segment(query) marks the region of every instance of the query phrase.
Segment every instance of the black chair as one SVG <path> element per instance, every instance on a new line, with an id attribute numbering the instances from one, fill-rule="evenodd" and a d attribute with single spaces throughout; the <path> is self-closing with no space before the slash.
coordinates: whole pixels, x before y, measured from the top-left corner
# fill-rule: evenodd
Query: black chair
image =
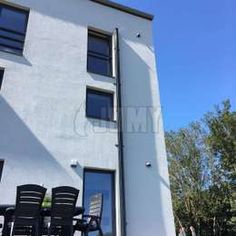
<path id="1" fill-rule="evenodd" d="M 52 189 L 52 203 L 51 216 L 51 220 L 48 227 L 48 235 L 73 236 L 73 218 L 76 204 L 79 192 L 79 190 L 72 187 L 63 186 L 61 187 L 57 187 Z"/>
<path id="2" fill-rule="evenodd" d="M 80 231 L 84 233 L 84 236 L 88 236 L 89 232 L 99 231 L 100 236 L 103 236 L 103 232 L 101 226 L 102 215 L 103 205 L 103 195 L 100 193 L 94 195 L 90 198 L 89 215 L 83 215 L 83 217 L 82 219 L 78 219 L 76 224 L 74 227 L 74 231 Z"/>
<path id="3" fill-rule="evenodd" d="M 23 185 L 17 187 L 17 190 L 16 205 L 14 213 L 13 226 L 11 230 L 11 236 L 14 235 L 26 235 L 39 236 L 40 234 L 40 212 L 42 203 L 45 196 L 46 190 L 44 187 L 36 185 Z"/>

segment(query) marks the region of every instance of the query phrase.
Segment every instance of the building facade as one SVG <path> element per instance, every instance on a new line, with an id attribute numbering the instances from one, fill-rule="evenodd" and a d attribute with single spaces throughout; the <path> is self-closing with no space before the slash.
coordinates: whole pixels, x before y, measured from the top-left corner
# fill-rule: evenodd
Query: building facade
<path id="1" fill-rule="evenodd" d="M 4 1 L 0 0 L 0 180 L 0 204 L 10 204 L 15 202 L 16 186 L 28 183 L 44 185 L 50 195 L 50 189 L 56 186 L 67 185 L 80 189 L 78 204 L 87 207 L 89 197 L 95 192 L 102 192 L 104 196 L 104 204 L 102 224 L 105 236 L 122 236 L 170 236 L 175 235 L 164 138 L 159 91 L 152 34 L 152 16 L 108 1 L 98 0 L 16 0 Z"/>

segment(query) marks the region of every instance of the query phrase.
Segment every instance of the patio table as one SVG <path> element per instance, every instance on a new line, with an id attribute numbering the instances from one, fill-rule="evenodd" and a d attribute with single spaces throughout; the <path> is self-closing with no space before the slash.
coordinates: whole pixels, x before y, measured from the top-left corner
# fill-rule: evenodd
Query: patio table
<path id="1" fill-rule="evenodd" d="M 13 210 L 15 209 L 15 205 L 0 205 L 0 216 L 5 216 L 5 213 L 7 209 L 12 208 Z M 51 214 L 51 208 L 49 207 L 42 207 L 41 210 L 41 216 L 43 217 L 52 215 Z M 74 214 L 74 216 L 77 216 L 83 214 L 85 210 L 84 207 L 76 207 Z"/>
<path id="2" fill-rule="evenodd" d="M 3 216 L 4 218 L 4 223 L 2 231 L 2 236 L 8 236 L 10 235 L 10 231 L 11 223 L 13 220 L 14 215 L 15 205 L 9 205 L 5 204 L 7 205 L 0 205 L 0 216 Z M 41 208 L 41 212 L 40 214 L 42 218 L 42 220 L 46 217 L 50 217 L 51 213 L 51 208 L 49 207 L 43 207 Z M 84 213 L 85 210 L 84 207 L 76 207 L 75 209 L 74 216 L 78 216 Z M 7 215 L 6 213 L 7 211 Z M 11 210 L 8 210 L 9 209 Z"/>

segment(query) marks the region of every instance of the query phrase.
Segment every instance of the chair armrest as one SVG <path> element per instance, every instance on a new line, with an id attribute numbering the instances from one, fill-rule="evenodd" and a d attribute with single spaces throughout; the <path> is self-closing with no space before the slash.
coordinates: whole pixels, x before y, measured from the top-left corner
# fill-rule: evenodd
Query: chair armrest
<path id="1" fill-rule="evenodd" d="M 83 215 L 83 218 L 95 218 L 93 219 L 97 218 L 95 219 L 100 219 L 100 217 L 93 215 Z"/>
<path id="2" fill-rule="evenodd" d="M 82 219 L 78 218 L 73 218 L 74 221 L 76 221 L 76 224 L 82 224 L 87 223 L 89 225 L 93 225 L 95 221 L 96 225 L 99 225 L 100 224 L 99 219 L 100 221 L 100 217 L 93 215 L 83 215 L 83 218 Z"/>
<path id="3" fill-rule="evenodd" d="M 9 215 L 13 215 L 15 211 L 15 208 L 14 207 L 10 207 L 6 209 L 4 216 Z"/>
<path id="4" fill-rule="evenodd" d="M 79 224 L 83 224 L 87 222 L 86 219 L 77 218 L 73 218 L 73 222 L 75 222 L 75 225 Z"/>
<path id="5" fill-rule="evenodd" d="M 73 218 L 73 228 L 74 232 L 78 230 L 80 230 L 81 227 L 83 227 L 83 228 L 87 226 L 87 221 L 85 219 L 77 218 Z"/>
<path id="6" fill-rule="evenodd" d="M 15 211 L 15 208 L 11 207 L 9 208 L 7 208 L 4 215 L 5 220 L 8 221 L 11 219 L 12 219 L 13 216 Z"/>
<path id="7" fill-rule="evenodd" d="M 92 226 L 93 224 L 94 226 L 94 221 L 96 225 L 99 226 L 101 222 L 100 223 L 101 218 L 97 216 L 93 215 L 83 215 L 83 219 L 84 218 L 90 219 L 89 220 L 88 224 Z"/>
<path id="8" fill-rule="evenodd" d="M 14 211 L 15 213 L 15 208 L 13 207 L 9 207 L 11 208 L 7 208 L 4 215 L 4 229 L 6 224 L 7 225 L 13 221 Z"/>

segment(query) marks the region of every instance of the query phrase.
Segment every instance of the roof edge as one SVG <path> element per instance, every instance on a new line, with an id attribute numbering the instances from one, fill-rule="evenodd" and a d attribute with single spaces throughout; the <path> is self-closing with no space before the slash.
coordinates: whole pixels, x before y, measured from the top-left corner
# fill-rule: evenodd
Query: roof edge
<path id="1" fill-rule="evenodd" d="M 89 0 L 91 1 L 109 7 L 125 12 L 142 18 L 152 21 L 154 19 L 154 15 L 132 8 L 116 3 L 109 0 Z"/>

